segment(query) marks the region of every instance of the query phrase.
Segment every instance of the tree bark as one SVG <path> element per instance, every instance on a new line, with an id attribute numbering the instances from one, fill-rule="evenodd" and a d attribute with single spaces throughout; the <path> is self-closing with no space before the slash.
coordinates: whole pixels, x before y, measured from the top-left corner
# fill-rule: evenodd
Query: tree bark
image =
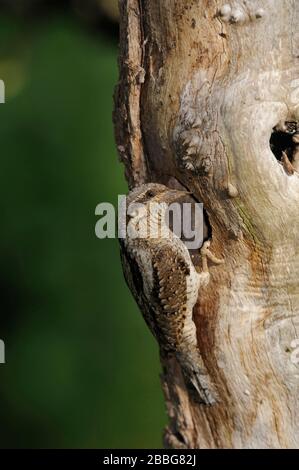
<path id="1" fill-rule="evenodd" d="M 294 348 L 299 322 L 299 216 L 299 176 L 296 171 L 288 173 L 279 154 L 283 147 L 282 136 L 287 141 L 287 132 L 277 132 L 279 149 L 270 146 L 270 140 L 278 123 L 299 121 L 299 34 L 296 30 L 299 18 L 299 2 L 295 0 L 254 0 L 250 1 L 190 0 L 121 0 L 120 81 L 116 97 L 115 123 L 118 148 L 130 187 L 146 182 L 159 182 L 172 187 L 187 187 L 197 200 L 204 203 L 210 229 L 213 253 L 226 261 L 224 265 L 211 267 L 211 280 L 207 288 L 200 294 L 194 313 L 200 352 L 218 393 L 217 403 L 212 406 L 197 405 L 185 387 L 176 360 L 163 361 L 163 385 L 170 421 L 165 433 L 165 446 L 177 448 L 299 448 L 299 371 L 294 360 Z"/>

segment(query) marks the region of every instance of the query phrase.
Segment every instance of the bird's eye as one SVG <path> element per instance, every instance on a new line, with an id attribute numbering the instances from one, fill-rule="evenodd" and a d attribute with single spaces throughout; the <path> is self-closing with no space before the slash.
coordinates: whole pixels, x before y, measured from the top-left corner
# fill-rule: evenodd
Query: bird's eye
<path id="1" fill-rule="evenodd" d="M 146 196 L 147 198 L 151 198 L 155 196 L 154 195 L 153 191 L 149 190 L 148 192 L 147 190 Z"/>

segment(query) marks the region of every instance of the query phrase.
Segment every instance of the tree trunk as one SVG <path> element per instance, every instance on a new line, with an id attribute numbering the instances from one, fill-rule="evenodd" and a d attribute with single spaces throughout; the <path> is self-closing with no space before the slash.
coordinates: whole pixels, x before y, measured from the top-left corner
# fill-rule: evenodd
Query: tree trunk
<path id="1" fill-rule="evenodd" d="M 299 34 L 296 30 L 299 19 L 299 1 L 293 0 L 216 1 L 212 0 L 121 0 L 120 81 L 116 98 L 115 122 L 118 147 L 130 187 L 145 182 L 159 182 L 169 186 L 188 188 L 198 200 L 204 203 L 210 229 L 213 253 L 226 261 L 224 265 L 210 267 L 211 280 L 207 288 L 200 294 L 194 313 L 200 352 L 218 393 L 217 403 L 212 406 L 197 405 L 183 383 L 176 360 L 163 361 L 163 384 L 170 422 L 165 434 L 165 446 L 177 448 L 299 448 L 299 370 L 296 365 L 297 329 L 299 325 L 299 216 L 299 176 L 296 170 L 296 146 L 294 137 L 299 119 Z"/>

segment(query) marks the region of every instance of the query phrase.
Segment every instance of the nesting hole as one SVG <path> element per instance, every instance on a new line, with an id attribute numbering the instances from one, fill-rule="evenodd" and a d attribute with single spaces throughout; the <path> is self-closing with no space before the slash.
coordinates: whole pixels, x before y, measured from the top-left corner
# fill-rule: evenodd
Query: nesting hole
<path id="1" fill-rule="evenodd" d="M 273 130 L 270 140 L 270 147 L 277 160 L 281 163 L 284 152 L 292 164 L 294 151 L 296 146 L 293 141 L 293 136 L 299 132 L 299 124 L 295 121 L 288 121 L 278 124 Z"/>

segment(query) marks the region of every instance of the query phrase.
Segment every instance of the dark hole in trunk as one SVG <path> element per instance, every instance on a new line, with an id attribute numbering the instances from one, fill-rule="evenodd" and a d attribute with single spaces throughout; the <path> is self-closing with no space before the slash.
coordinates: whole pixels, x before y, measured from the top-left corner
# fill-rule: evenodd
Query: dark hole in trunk
<path id="1" fill-rule="evenodd" d="M 283 154 L 284 152 L 292 163 L 293 159 L 294 150 L 296 146 L 293 141 L 293 137 L 297 132 L 297 122 L 289 121 L 291 122 L 286 122 L 281 126 L 276 126 L 273 130 L 270 140 L 270 147 L 273 153 L 278 161 L 282 161 Z"/>

